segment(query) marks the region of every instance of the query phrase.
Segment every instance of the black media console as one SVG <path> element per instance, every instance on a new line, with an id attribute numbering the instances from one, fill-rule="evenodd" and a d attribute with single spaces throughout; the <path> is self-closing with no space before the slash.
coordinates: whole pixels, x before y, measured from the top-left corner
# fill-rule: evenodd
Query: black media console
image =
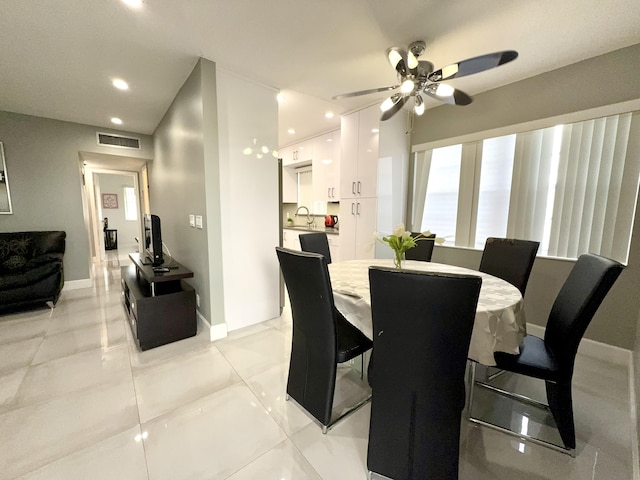
<path id="1" fill-rule="evenodd" d="M 164 266 L 172 266 L 169 272 L 156 272 L 150 264 L 143 264 L 138 253 L 128 255 L 133 263 L 127 267 L 121 267 L 121 277 L 122 299 L 134 338 L 142 351 L 196 335 L 197 330 L 195 290 L 184 279 L 193 277 L 193 272 L 180 265 L 169 257 L 165 257 Z"/>

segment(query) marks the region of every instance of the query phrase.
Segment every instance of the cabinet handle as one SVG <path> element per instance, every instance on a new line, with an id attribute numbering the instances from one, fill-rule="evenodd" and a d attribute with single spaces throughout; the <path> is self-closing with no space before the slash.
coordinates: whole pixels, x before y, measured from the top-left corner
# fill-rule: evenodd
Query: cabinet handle
<path id="1" fill-rule="evenodd" d="M 360 215 L 360 204 L 358 201 L 357 205 L 356 214 L 359 215 Z"/>
<path id="2" fill-rule="evenodd" d="M 355 196 L 356 192 L 356 182 L 352 182 L 352 192 Z"/>
<path id="3" fill-rule="evenodd" d="M 354 208 L 355 205 L 352 201 L 351 207 L 351 211 L 352 215 L 355 215 Z"/>
<path id="4" fill-rule="evenodd" d="M 360 194 L 361 192 L 361 183 L 359 180 L 357 183 L 357 193 Z"/>
<path id="5" fill-rule="evenodd" d="M 328 187 L 327 192 L 327 197 L 329 197 L 330 199 L 331 195 L 331 189 L 332 188 Z"/>
<path id="6" fill-rule="evenodd" d="M 331 197 L 334 198 L 335 196 L 335 192 L 334 194 L 335 187 L 331 187 Z"/>

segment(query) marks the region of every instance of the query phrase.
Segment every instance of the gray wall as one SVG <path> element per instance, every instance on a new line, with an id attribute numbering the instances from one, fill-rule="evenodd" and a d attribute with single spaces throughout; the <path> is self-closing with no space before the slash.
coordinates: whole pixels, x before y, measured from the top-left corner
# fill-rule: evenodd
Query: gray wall
<path id="1" fill-rule="evenodd" d="M 82 188 L 82 178 L 79 151 L 140 158 L 153 158 L 153 144 L 150 136 L 116 131 L 102 128 L 0 111 L 0 139 L 4 145 L 13 209 L 13 215 L 0 215 L 0 232 L 39 230 L 63 230 L 67 232 L 67 241 L 65 259 L 65 280 L 70 281 L 90 278 L 90 255 L 89 234 L 83 217 Z M 100 146 L 96 142 L 96 131 L 111 133 L 121 133 L 141 138 L 141 151 Z"/>
<path id="2" fill-rule="evenodd" d="M 205 221 L 203 230 L 190 228 L 188 214 L 207 216 L 205 197 L 205 163 L 202 70 L 200 61 L 182 87 L 154 133 L 155 156 L 150 175 L 150 212 L 160 216 L 163 240 L 176 260 L 194 272 L 194 277 L 188 280 L 200 297 L 200 312 L 207 320 L 211 319 L 211 308 L 209 271 L 208 222 Z"/>

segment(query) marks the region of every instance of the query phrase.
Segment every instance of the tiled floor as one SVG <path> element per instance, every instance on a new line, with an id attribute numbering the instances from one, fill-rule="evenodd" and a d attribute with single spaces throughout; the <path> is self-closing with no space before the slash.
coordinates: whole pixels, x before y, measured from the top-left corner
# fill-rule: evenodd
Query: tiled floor
<path id="1" fill-rule="evenodd" d="M 96 288 L 64 292 L 51 318 L 47 309 L 0 317 L 0 479 L 132 479 L 170 480 L 191 479 L 307 479 L 344 480 L 365 479 L 369 412 L 368 404 L 325 434 L 295 403 L 284 400 L 292 320 L 285 310 L 284 316 L 233 333 L 226 339 L 211 344 L 203 331 L 193 338 L 143 352 L 136 351 L 120 302 L 118 256 L 112 252 L 109 261 L 96 268 Z M 506 480 L 575 479 L 629 480 L 633 478 L 631 437 L 635 433 L 630 416 L 628 369 L 582 356 L 578 357 L 573 385 L 579 448 L 575 459 L 539 446 L 526 444 L 503 434 L 462 421 L 461 480 L 502 479 Z M 481 410 L 489 405 L 516 428 L 522 428 L 523 416 L 512 404 L 476 395 Z M 358 389 L 357 378 L 344 372 L 337 402 L 345 402 Z M 506 376 L 500 380 L 539 395 L 544 391 L 539 384 Z M 527 413 L 529 432 L 546 428 Z"/>

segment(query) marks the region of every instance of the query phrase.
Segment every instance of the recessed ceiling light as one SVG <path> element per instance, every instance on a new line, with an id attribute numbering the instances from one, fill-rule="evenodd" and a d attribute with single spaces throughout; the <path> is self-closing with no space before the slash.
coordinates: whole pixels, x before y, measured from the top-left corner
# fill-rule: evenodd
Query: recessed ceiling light
<path id="1" fill-rule="evenodd" d="M 277 97 L 277 101 L 280 102 L 284 101 L 285 99 L 284 95 L 282 93 L 278 93 L 276 99 Z"/>
<path id="2" fill-rule="evenodd" d="M 128 83 L 121 79 L 117 78 L 112 80 L 112 82 L 113 86 L 121 90 L 128 90 L 129 88 Z"/>
<path id="3" fill-rule="evenodd" d="M 334 117 L 334 113 L 329 111 L 325 113 L 325 117 L 329 119 Z"/>
<path id="4" fill-rule="evenodd" d="M 295 134 L 295 130 L 291 128 L 286 131 L 290 134 Z"/>
<path id="5" fill-rule="evenodd" d="M 112 117 L 111 120 L 111 122 L 115 124 L 120 125 L 123 123 L 121 119 L 116 117 Z"/>
<path id="6" fill-rule="evenodd" d="M 375 128 L 374 128 L 370 131 L 373 133 L 379 133 L 379 129 Z"/>
<path id="7" fill-rule="evenodd" d="M 142 0 L 122 0 L 123 3 L 129 6 L 134 8 L 138 8 L 142 7 Z"/>

